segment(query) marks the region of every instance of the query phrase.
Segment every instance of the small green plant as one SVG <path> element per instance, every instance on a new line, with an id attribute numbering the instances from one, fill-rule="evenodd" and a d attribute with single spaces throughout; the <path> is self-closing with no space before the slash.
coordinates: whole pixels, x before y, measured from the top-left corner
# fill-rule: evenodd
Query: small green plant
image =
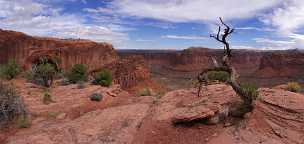
<path id="1" fill-rule="evenodd" d="M 50 93 L 49 94 L 48 90 L 46 90 L 43 95 L 43 103 L 47 105 L 54 102 L 52 99 L 52 97 Z"/>
<path id="2" fill-rule="evenodd" d="M 149 88 L 145 88 L 143 89 L 140 91 L 139 91 L 138 95 L 141 96 L 152 96 L 152 90 Z"/>
<path id="3" fill-rule="evenodd" d="M 29 128 L 31 126 L 31 122 L 29 118 L 26 116 L 20 116 L 17 120 L 17 127 L 20 128 Z"/>
<path id="4" fill-rule="evenodd" d="M 103 70 L 99 72 L 95 75 L 95 79 L 93 83 L 99 85 L 103 86 L 108 87 L 111 85 L 113 80 L 111 72 L 110 72 L 107 70 Z"/>
<path id="5" fill-rule="evenodd" d="M 87 81 L 87 69 L 85 65 L 81 64 L 75 64 L 71 69 L 69 73 L 67 75 L 67 79 L 68 79 L 70 83 L 76 83 L 80 81 Z"/>
<path id="6" fill-rule="evenodd" d="M 245 95 L 247 95 L 251 96 L 252 100 L 256 100 L 258 97 L 259 92 L 258 94 L 258 88 L 255 84 L 251 83 L 241 83 L 240 85 L 242 90 L 247 94 Z"/>
<path id="7" fill-rule="evenodd" d="M 301 88 L 300 84 L 296 82 L 291 82 L 287 83 L 287 90 L 293 92 L 300 92 Z"/>
<path id="8" fill-rule="evenodd" d="M 208 79 L 212 81 L 217 80 L 221 82 L 225 82 L 229 80 L 229 73 L 228 73 L 224 71 L 211 71 L 207 73 L 208 77 Z"/>
<path id="9" fill-rule="evenodd" d="M 4 78 L 9 80 L 13 79 L 21 72 L 21 68 L 20 67 L 17 63 L 16 60 L 12 59 L 10 59 L 8 63 L 4 65 L 0 66 L 0 76 Z"/>

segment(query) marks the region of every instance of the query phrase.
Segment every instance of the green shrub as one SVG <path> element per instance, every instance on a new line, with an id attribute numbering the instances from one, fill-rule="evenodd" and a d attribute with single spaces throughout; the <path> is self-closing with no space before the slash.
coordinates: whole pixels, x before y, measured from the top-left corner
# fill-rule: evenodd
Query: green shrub
<path id="1" fill-rule="evenodd" d="M 18 96 L 16 91 L 14 87 L 10 85 L 4 84 L 4 83 L 0 81 L 0 127 L 7 125 L 10 122 L 22 116 L 26 116 L 26 112 L 25 107 L 21 98 Z"/>
<path id="2" fill-rule="evenodd" d="M 35 80 L 35 78 L 34 73 L 32 69 L 30 69 L 26 71 L 22 74 L 23 79 L 24 78 L 29 82 L 34 82 Z"/>
<path id="3" fill-rule="evenodd" d="M 36 68 L 32 69 L 34 75 L 34 79 L 38 82 L 42 82 L 42 85 L 46 87 L 50 87 L 52 85 L 53 81 L 54 78 L 57 72 L 55 68 L 52 64 L 48 63 L 42 63 L 44 64 L 39 64 Z"/>
<path id="4" fill-rule="evenodd" d="M 95 78 L 94 82 L 92 83 L 97 84 L 103 86 L 109 87 L 112 83 L 113 80 L 112 75 L 109 71 L 105 70 L 103 70 L 99 72 L 95 75 L 94 79 Z"/>
<path id="5" fill-rule="evenodd" d="M 242 90 L 248 95 L 251 96 L 252 100 L 256 100 L 258 97 L 258 88 L 255 84 L 249 83 L 241 83 L 240 85 Z"/>
<path id="6" fill-rule="evenodd" d="M 287 90 L 293 92 L 299 92 L 301 89 L 301 87 L 299 83 L 295 82 L 289 82 L 287 85 Z"/>
<path id="7" fill-rule="evenodd" d="M 138 95 L 141 96 L 152 96 L 152 92 L 150 88 L 146 88 L 142 89 L 141 91 L 139 91 Z"/>
<path id="8" fill-rule="evenodd" d="M 229 73 L 224 71 L 211 71 L 207 73 L 208 77 L 208 79 L 213 81 L 216 80 L 223 82 L 225 82 L 229 80 Z"/>
<path id="9" fill-rule="evenodd" d="M 21 72 L 21 68 L 20 67 L 17 63 L 16 60 L 12 59 L 6 64 L 1 66 L 0 67 L 0 76 L 4 78 L 9 80 L 13 79 Z"/>
<path id="10" fill-rule="evenodd" d="M 74 83 L 76 83 L 80 81 L 87 81 L 87 69 L 84 65 L 80 64 L 75 64 L 71 69 L 69 73 L 67 75 L 67 80 L 68 78 L 69 82 Z"/>

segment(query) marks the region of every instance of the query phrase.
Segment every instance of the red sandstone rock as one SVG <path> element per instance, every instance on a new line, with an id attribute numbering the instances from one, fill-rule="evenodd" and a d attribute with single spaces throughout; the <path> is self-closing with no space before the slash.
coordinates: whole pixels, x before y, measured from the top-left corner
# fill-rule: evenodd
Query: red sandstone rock
<path id="1" fill-rule="evenodd" d="M 304 52 L 300 50 L 274 51 L 266 51 L 244 50 L 238 50 L 236 49 L 232 51 L 232 63 L 239 73 L 241 77 L 266 78 L 281 78 L 285 77 L 292 78 L 290 77 L 296 78 L 301 76 L 304 72 Z M 213 67 L 213 63 L 211 57 L 217 58 L 221 58 L 224 52 L 220 49 L 194 48 L 196 47 L 180 51 L 175 51 L 141 50 L 130 50 L 118 51 L 119 55 L 123 57 L 134 55 L 139 55 L 144 57 L 148 64 L 153 68 L 159 73 L 166 75 L 180 77 L 193 78 L 199 72 L 205 69 Z"/>
<path id="2" fill-rule="evenodd" d="M 52 57 L 56 57 L 60 59 L 61 63 L 61 68 L 66 70 L 70 68 L 73 64 L 84 64 L 88 66 L 89 70 L 92 70 L 100 68 L 105 65 L 109 64 L 117 60 L 117 56 L 115 51 L 112 45 L 105 43 L 98 43 L 87 40 L 67 40 L 52 38 L 42 38 L 29 36 L 22 33 L 11 31 L 0 30 L 0 63 L 5 63 L 11 58 L 15 58 L 19 64 L 25 68 L 29 68 L 39 57 L 43 56 Z"/>
<path id="3" fill-rule="evenodd" d="M 11 31 L 0 30 L 0 64 L 5 63 L 11 58 L 16 59 L 19 64 L 25 69 L 30 68 L 39 58 L 43 56 L 47 57 L 51 59 L 58 59 L 60 62 L 59 67 L 65 70 L 69 70 L 74 64 L 83 64 L 87 66 L 89 71 L 95 71 L 99 70 L 103 68 L 107 68 L 114 73 L 114 83 L 119 84 L 124 88 L 129 88 L 137 85 L 137 83 L 144 80 L 149 79 L 149 70 L 147 66 L 141 57 L 133 57 L 127 58 L 120 60 L 117 55 L 116 52 L 111 44 L 103 43 L 97 43 L 92 41 L 86 40 L 59 39 L 53 38 L 42 38 L 29 36 L 25 34 L 17 32 Z"/>

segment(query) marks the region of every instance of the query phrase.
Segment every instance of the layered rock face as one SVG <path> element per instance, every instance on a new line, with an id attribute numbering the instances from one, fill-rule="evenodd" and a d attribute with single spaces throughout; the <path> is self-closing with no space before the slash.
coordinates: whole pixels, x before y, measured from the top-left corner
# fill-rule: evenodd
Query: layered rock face
<path id="1" fill-rule="evenodd" d="M 10 31 L 0 30 L 0 63 L 4 63 L 12 58 L 16 59 L 19 64 L 23 66 L 25 69 L 30 67 L 34 63 L 42 56 L 50 58 L 58 58 L 60 61 L 61 68 L 65 69 L 69 69 L 72 65 L 77 64 L 86 64 L 89 70 L 93 70 L 116 61 L 118 57 L 112 45 L 105 43 L 98 43 L 86 40 L 66 40 L 51 38 L 41 38 L 33 37 L 26 35 L 22 33 Z"/>
<path id="2" fill-rule="evenodd" d="M 0 30 L 0 64 L 5 63 L 10 59 L 15 59 L 24 69 L 28 69 L 34 64 L 42 57 L 46 57 L 52 60 L 59 60 L 59 67 L 65 70 L 69 70 L 74 64 L 83 64 L 87 66 L 89 71 L 95 71 L 99 70 L 103 68 L 108 68 L 113 73 L 114 77 L 114 82 L 121 85 L 124 88 L 128 88 L 136 85 L 138 82 L 149 78 L 149 70 L 141 57 L 131 57 L 123 59 L 119 58 L 116 52 L 111 44 L 103 43 L 97 43 L 92 41 L 86 40 L 67 40 L 51 38 L 41 38 L 29 36 L 25 34 L 17 32 L 11 31 Z"/>
<path id="3" fill-rule="evenodd" d="M 234 65 L 241 77 L 264 78 L 298 78 L 303 75 L 304 71 L 304 52 L 299 50 L 275 51 L 265 51 L 243 50 L 232 50 L 232 64 Z M 193 48 L 191 48 L 181 51 L 156 51 L 151 50 L 147 51 L 133 50 L 124 50 L 118 51 L 118 54 L 123 57 L 133 55 L 140 55 L 145 58 L 152 68 L 152 72 L 155 71 L 158 73 L 166 74 L 170 73 L 170 76 L 175 75 L 179 77 L 183 77 L 192 78 L 199 72 L 205 69 L 213 67 L 213 63 L 212 58 L 218 59 L 222 57 L 223 53 L 223 49 Z"/>
<path id="4" fill-rule="evenodd" d="M 115 78 L 114 83 L 119 83 L 122 88 L 127 89 L 137 85 L 138 83 L 146 80 L 150 78 L 150 72 L 147 64 L 143 58 L 144 57 L 138 56 L 129 56 L 131 57 L 127 57 L 114 62 L 110 64 L 105 66 L 105 68 L 110 70 Z M 99 71 L 97 70 L 98 71 L 93 71 L 95 72 Z"/>

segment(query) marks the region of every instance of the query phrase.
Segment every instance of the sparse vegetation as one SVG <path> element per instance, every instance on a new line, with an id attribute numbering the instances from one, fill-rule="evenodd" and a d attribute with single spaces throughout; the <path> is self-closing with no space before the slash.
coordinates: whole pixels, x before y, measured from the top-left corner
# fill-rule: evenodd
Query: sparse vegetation
<path id="1" fill-rule="evenodd" d="M 10 59 L 8 63 L 4 65 L 1 65 L 0 68 L 0 77 L 10 80 L 15 78 L 21 71 L 21 69 L 19 65 L 17 64 L 16 60 L 12 59 Z"/>
<path id="2" fill-rule="evenodd" d="M 81 64 L 75 64 L 71 69 L 69 73 L 67 75 L 67 79 L 68 79 L 70 83 L 76 83 L 80 81 L 87 81 L 87 69 L 85 65 Z"/>
<path id="3" fill-rule="evenodd" d="M 107 70 L 103 70 L 99 72 L 95 75 L 95 79 L 93 83 L 99 85 L 103 86 L 108 87 L 111 85 L 113 80 L 111 72 Z"/>
<path id="4" fill-rule="evenodd" d="M 141 90 L 138 92 L 139 97 L 140 96 L 152 96 L 152 92 L 150 88 L 145 88 Z"/>
<path id="5" fill-rule="evenodd" d="M 52 97 L 48 90 L 45 90 L 44 94 L 43 95 L 43 103 L 47 105 L 54 102 L 52 99 Z"/>
<path id="6" fill-rule="evenodd" d="M 4 83 L 0 81 L 0 106 L 1 104 L 0 111 L 0 127 L 4 126 L 10 122 L 17 119 L 21 117 L 26 117 L 26 112 L 25 107 L 21 98 L 18 96 L 14 87 L 10 85 Z"/>
<path id="7" fill-rule="evenodd" d="M 45 64 L 39 64 L 34 71 L 34 77 L 38 79 L 41 79 L 42 81 L 43 86 L 48 87 L 50 87 L 52 85 L 55 74 L 56 76 L 56 71 L 53 65 L 52 65 L 48 63 L 43 63 Z"/>
<path id="8" fill-rule="evenodd" d="M 251 83 L 241 83 L 240 86 L 243 91 L 248 95 L 252 97 L 253 100 L 256 100 L 257 99 L 259 94 L 258 92 L 258 88 L 255 84 Z"/>
<path id="9" fill-rule="evenodd" d="M 287 90 L 293 92 L 300 92 L 301 88 L 300 84 L 296 82 L 291 82 L 287 83 Z"/>
<path id="10" fill-rule="evenodd" d="M 206 74 L 208 75 L 208 80 L 214 81 L 217 80 L 221 82 L 225 82 L 229 80 L 229 73 L 224 71 L 210 71 Z"/>
<path id="11" fill-rule="evenodd" d="M 31 121 L 29 117 L 27 116 L 20 116 L 17 120 L 17 127 L 20 128 L 29 128 L 31 125 Z"/>
<path id="12" fill-rule="evenodd" d="M 35 65 L 29 70 L 26 71 L 23 75 L 24 78 L 28 80 L 27 81 L 37 84 L 47 87 L 50 87 L 53 83 L 54 78 L 57 74 L 57 71 L 54 64 L 49 63 L 47 59 L 42 57 L 41 59 L 40 57 L 39 63 Z"/>
<path id="13" fill-rule="evenodd" d="M 98 93 L 94 93 L 90 96 L 90 100 L 93 101 L 97 101 L 97 102 L 101 101 L 103 97 L 102 94 Z"/>
<path id="14" fill-rule="evenodd" d="M 54 119 L 62 113 L 60 112 L 49 112 L 48 111 L 47 116 L 49 119 Z"/>

